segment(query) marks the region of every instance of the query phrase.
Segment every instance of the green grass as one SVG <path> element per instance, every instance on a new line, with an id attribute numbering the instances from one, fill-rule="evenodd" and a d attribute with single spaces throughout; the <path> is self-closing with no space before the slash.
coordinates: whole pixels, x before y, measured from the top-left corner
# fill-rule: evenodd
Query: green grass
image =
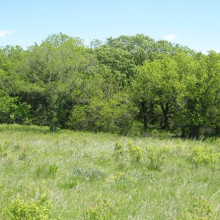
<path id="1" fill-rule="evenodd" d="M 0 219 L 98 219 L 212 219 L 220 219 L 220 139 L 211 139 L 204 141 L 184 140 L 172 138 L 168 135 L 139 137 L 131 137 L 100 133 L 78 132 L 63 130 L 56 133 L 50 133 L 49 128 L 33 126 L 5 125 L 0 125 Z"/>

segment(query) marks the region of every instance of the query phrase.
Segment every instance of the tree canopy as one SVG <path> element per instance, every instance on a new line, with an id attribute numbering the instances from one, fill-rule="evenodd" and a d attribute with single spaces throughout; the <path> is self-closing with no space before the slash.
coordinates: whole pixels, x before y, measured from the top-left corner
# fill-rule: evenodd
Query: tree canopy
<path id="1" fill-rule="evenodd" d="M 93 41 L 90 47 L 84 46 L 82 39 L 70 37 L 62 33 L 49 36 L 40 44 L 35 44 L 25 50 L 18 46 L 6 46 L 0 48 L 0 123 L 21 123 L 43 125 L 50 125 L 55 132 L 56 127 L 84 130 L 127 133 L 137 125 L 144 130 L 153 128 L 169 130 L 184 137 L 198 138 L 202 135 L 216 135 L 220 133 L 220 54 L 210 50 L 208 55 L 201 54 L 183 46 L 165 41 L 156 41 L 147 36 L 142 35 L 130 36 L 122 36 L 115 38 L 109 37 L 104 44 L 98 40 Z"/>

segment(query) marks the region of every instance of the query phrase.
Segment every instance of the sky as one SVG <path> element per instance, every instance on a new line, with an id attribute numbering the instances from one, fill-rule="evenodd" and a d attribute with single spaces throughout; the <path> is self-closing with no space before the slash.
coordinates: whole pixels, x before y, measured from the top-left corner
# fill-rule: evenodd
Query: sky
<path id="1" fill-rule="evenodd" d="M 205 52 L 211 50 L 220 51 L 220 0 L 122 0 L 47 0 L 0 0 L 0 46 L 11 45 L 19 45 L 25 48 L 35 43 L 40 43 L 51 34 L 57 34 L 61 32 L 70 36 L 82 38 L 87 46 L 91 40 L 98 39 L 104 42 L 109 37 L 117 37 L 121 35 L 130 35 L 143 34 L 157 40 L 163 39 L 186 46 L 194 50 Z"/>

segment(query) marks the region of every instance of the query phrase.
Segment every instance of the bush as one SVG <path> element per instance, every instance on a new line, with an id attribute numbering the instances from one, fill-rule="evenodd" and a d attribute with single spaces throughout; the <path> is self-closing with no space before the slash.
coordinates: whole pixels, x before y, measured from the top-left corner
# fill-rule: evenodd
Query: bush
<path id="1" fill-rule="evenodd" d="M 46 195 L 44 195 L 37 201 L 24 201 L 24 199 L 20 197 L 19 196 L 12 200 L 9 205 L 4 208 L 3 209 L 2 213 L 3 219 L 12 220 L 23 220 L 21 219 L 28 220 L 47 220 L 51 219 L 50 215 L 50 211 L 52 207 L 50 201 L 48 200 Z"/>
<path id="2" fill-rule="evenodd" d="M 118 143 L 117 142 L 114 148 L 114 154 L 116 157 L 118 159 L 125 162 L 126 161 L 128 161 L 138 163 L 141 161 L 142 155 L 142 149 L 138 146 L 131 143 L 128 143 L 127 146 L 124 147 L 124 146 Z"/>
<path id="3" fill-rule="evenodd" d="M 131 144 L 130 142 L 129 144 L 129 154 L 133 162 L 140 162 L 140 161 L 142 157 L 142 150 L 139 146 Z"/>
<path id="4" fill-rule="evenodd" d="M 196 146 L 191 149 L 191 155 L 193 163 L 197 166 L 200 165 L 207 165 L 213 167 L 214 167 L 218 160 L 218 154 L 213 151 L 213 149 L 208 147 L 206 148 L 200 146 Z"/>
<path id="5" fill-rule="evenodd" d="M 81 130 L 102 131 L 106 132 L 121 133 L 127 133 L 131 129 L 133 120 L 136 110 L 132 105 L 130 101 L 127 96 L 121 97 L 122 95 L 117 94 L 110 99 L 106 100 L 95 97 L 90 100 L 89 104 L 83 105 L 79 105 L 75 106 L 71 113 L 67 124 L 69 128 Z"/>
<path id="6" fill-rule="evenodd" d="M 147 152 L 148 164 L 148 168 L 149 168 L 153 170 L 157 170 L 159 171 L 162 167 L 165 161 L 166 156 L 167 152 L 168 151 L 164 148 L 158 148 L 148 147 L 146 148 Z"/>
<path id="7" fill-rule="evenodd" d="M 8 95 L 4 95 L 1 90 L 0 93 L 0 123 L 28 123 L 30 120 L 30 110 L 31 106 L 24 102 L 22 103 L 19 102 L 19 98 L 17 97 L 11 97 Z"/>
<path id="8" fill-rule="evenodd" d="M 211 202 L 205 199 L 201 198 L 197 199 L 195 199 L 188 208 L 183 211 L 181 215 L 181 219 L 186 220 L 217 220 L 217 217 L 215 211 Z"/>
<path id="9" fill-rule="evenodd" d="M 124 146 L 117 142 L 115 145 L 114 149 L 114 153 L 116 156 L 120 156 L 124 154 Z"/>

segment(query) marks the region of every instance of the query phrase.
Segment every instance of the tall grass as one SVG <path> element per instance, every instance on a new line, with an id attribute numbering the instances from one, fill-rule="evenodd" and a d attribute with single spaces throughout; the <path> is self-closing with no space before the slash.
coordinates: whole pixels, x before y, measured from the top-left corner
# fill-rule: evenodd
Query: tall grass
<path id="1" fill-rule="evenodd" d="M 33 126 L 7 125 L 0 125 L 0 219 L 108 219 L 220 219 L 220 139 L 212 139 L 201 142 L 201 141 L 175 139 L 168 136 L 157 138 L 156 135 L 144 137 L 131 137 L 100 133 L 77 132 L 62 130 L 54 134 L 49 132 L 49 128 Z"/>

